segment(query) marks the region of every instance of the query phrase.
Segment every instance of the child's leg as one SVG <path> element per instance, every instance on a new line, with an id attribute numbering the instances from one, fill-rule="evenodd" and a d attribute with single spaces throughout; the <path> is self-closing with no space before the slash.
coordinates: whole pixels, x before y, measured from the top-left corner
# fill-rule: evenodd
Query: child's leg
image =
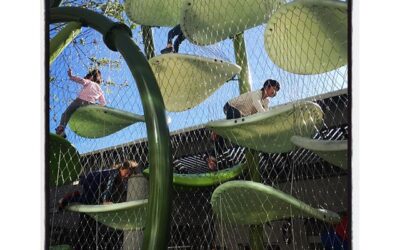
<path id="1" fill-rule="evenodd" d="M 241 118 L 242 116 L 239 110 L 229 105 L 229 103 L 226 103 L 224 107 L 224 111 L 226 115 L 226 119 L 228 120 L 230 119 L 234 119 Z"/>
<path id="2" fill-rule="evenodd" d="M 173 38 L 181 33 L 182 33 L 180 26 L 181 25 L 177 25 L 168 32 L 168 39 L 167 43 L 169 44 L 173 44 L 172 43 Z"/>
<path id="3" fill-rule="evenodd" d="M 177 54 L 178 53 L 180 44 L 186 39 L 183 33 L 181 32 L 178 36 L 174 43 L 174 50 Z"/>
<path id="4" fill-rule="evenodd" d="M 90 103 L 81 99 L 77 98 L 70 104 L 63 114 L 62 113 L 61 120 L 59 126 L 62 126 L 64 129 L 73 113 L 74 112 L 80 107 L 82 106 L 89 105 Z"/>

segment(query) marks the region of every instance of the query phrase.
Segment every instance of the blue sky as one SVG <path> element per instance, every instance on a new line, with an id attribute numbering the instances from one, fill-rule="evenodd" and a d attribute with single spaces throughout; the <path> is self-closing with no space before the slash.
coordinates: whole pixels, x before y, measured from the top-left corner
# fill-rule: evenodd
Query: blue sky
<path id="1" fill-rule="evenodd" d="M 272 106 L 319 94 L 347 88 L 347 65 L 336 71 L 318 75 L 306 76 L 288 73 L 276 66 L 269 58 L 264 48 L 264 36 L 265 24 L 245 31 L 246 45 L 253 90 L 261 88 L 264 81 L 269 78 L 278 80 L 281 84 L 281 91 L 271 102 Z M 70 102 L 75 99 L 81 87 L 67 79 L 67 68 L 71 67 L 75 75 L 84 76 L 90 66 L 90 62 L 87 58 L 91 56 L 102 58 L 121 59 L 120 54 L 109 50 L 105 47 L 99 34 L 88 28 L 83 28 L 82 34 L 74 42 L 78 43 L 85 42 L 85 46 L 68 46 L 52 65 L 50 69 L 51 75 L 56 76 L 56 81 L 50 85 L 50 104 L 52 108 L 50 112 L 50 131 L 53 132 L 59 121 L 62 113 Z M 234 80 L 226 83 L 212 95 L 200 105 L 188 111 L 167 113 L 171 120 L 169 126 L 170 132 L 206 123 L 211 120 L 224 118 L 222 108 L 225 102 L 239 94 L 238 82 Z M 102 86 L 109 106 L 138 114 L 144 114 L 135 82 L 123 60 L 119 69 L 111 67 L 100 67 L 105 81 L 110 80 L 120 84 L 127 83 L 129 87 L 117 86 L 110 87 Z M 78 136 L 67 128 L 68 139 L 77 147 L 79 152 L 83 153 L 114 146 L 129 142 L 133 140 L 146 137 L 146 129 L 144 124 L 138 123 L 107 137 L 96 139 L 89 139 Z M 195 46 L 186 40 L 182 43 L 179 53 L 190 54 L 221 59 L 235 63 L 232 43 L 229 39 L 213 45 L 204 47 Z M 166 45 L 167 33 L 170 27 L 153 28 L 153 36 L 157 54 Z M 139 27 L 134 30 L 133 39 L 144 52 Z"/>

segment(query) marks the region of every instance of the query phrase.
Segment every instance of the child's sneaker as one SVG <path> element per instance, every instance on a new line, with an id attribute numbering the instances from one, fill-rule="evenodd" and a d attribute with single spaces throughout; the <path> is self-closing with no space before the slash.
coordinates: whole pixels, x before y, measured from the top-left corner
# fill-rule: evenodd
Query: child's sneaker
<path id="1" fill-rule="evenodd" d="M 160 54 L 165 54 L 174 52 L 174 51 L 173 47 L 167 47 L 165 48 L 160 51 L 162 53 Z"/>
<path id="2" fill-rule="evenodd" d="M 65 129 L 62 125 L 59 125 L 56 129 L 56 134 L 64 138 L 66 138 Z"/>

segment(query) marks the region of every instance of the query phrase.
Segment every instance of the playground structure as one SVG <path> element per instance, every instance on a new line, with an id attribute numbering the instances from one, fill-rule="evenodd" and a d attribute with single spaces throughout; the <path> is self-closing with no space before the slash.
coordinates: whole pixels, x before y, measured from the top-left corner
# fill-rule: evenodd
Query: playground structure
<path id="1" fill-rule="evenodd" d="M 51 35 L 50 98 L 50 128 L 54 128 L 57 120 L 77 90 L 66 81 L 66 70 L 70 67 L 82 75 L 90 68 L 99 67 L 105 77 L 104 89 L 108 98 L 107 107 L 89 106 L 77 110 L 70 121 L 66 140 L 50 134 L 50 160 L 49 231 L 48 240 L 51 248 L 80 249 L 225 249 L 308 249 L 318 248 L 321 233 L 340 221 L 339 213 L 347 211 L 347 178 L 350 168 L 347 141 L 348 137 L 347 50 L 347 3 L 338 1 L 247 1 L 139 1 L 125 1 L 126 15 L 138 25 L 132 30 L 126 25 L 112 21 L 95 11 L 79 7 L 55 7 L 50 10 Z M 57 201 L 67 191 L 79 188 L 73 182 L 93 171 L 106 169 L 127 159 L 137 160 L 143 171 L 129 179 L 125 201 L 107 205 L 70 204 L 63 212 L 56 211 Z M 224 120 L 222 108 L 226 101 L 242 93 L 260 88 L 267 78 L 277 79 L 281 84 L 281 90 L 271 102 L 271 111 L 233 120 Z M 165 47 L 168 28 L 157 28 L 179 24 L 187 40 L 181 45 L 180 54 L 159 55 L 159 51 Z M 211 130 L 223 137 L 227 145 L 223 154 L 218 156 L 218 170 L 209 170 L 203 157 L 216 149 L 210 138 Z"/>

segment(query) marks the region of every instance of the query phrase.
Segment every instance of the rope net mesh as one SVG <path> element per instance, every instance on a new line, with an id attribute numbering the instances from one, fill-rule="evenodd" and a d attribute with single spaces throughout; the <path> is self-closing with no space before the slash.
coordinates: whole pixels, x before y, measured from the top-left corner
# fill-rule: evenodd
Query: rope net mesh
<path id="1" fill-rule="evenodd" d="M 158 64 L 151 65 L 161 89 L 164 100 L 171 142 L 174 174 L 184 181 L 173 185 L 171 218 L 168 249 L 331 249 L 338 244 L 343 250 L 348 247 L 339 228 L 344 224 L 339 222 L 348 212 L 348 169 L 337 166 L 321 158 L 312 151 L 292 145 L 290 135 L 298 135 L 319 141 L 348 139 L 350 126 L 348 119 L 350 97 L 347 92 L 348 82 L 347 54 L 340 50 L 348 45 L 334 34 L 347 33 L 347 21 L 325 23 L 334 16 L 342 17 L 342 1 L 305 1 L 283 2 L 262 0 L 252 1 L 171 1 L 172 8 L 156 7 L 164 1 L 116 1 L 73 0 L 63 1 L 62 6 L 77 6 L 90 9 L 126 24 L 132 29 L 134 41 L 151 62 L 158 60 Z M 142 120 L 121 127 L 119 118 L 99 112 L 90 116 L 71 116 L 70 123 L 79 121 L 78 130 L 95 128 L 107 130 L 109 126 L 118 127 L 117 132 L 92 138 L 77 133 L 68 125 L 65 129 L 66 138 L 51 137 L 49 194 L 48 229 L 51 249 L 141 249 L 145 227 L 146 206 L 136 206 L 128 202 L 148 200 L 149 181 L 145 169 L 149 168 L 147 130 Z M 70 80 L 66 71 L 83 78 L 91 69 L 100 69 L 103 80 L 101 86 L 107 102 L 106 106 L 125 115 L 144 115 L 141 101 L 135 81 L 121 55 L 108 49 L 99 33 L 88 27 L 82 27 L 80 31 L 55 59 L 50 66 L 49 133 L 55 133 L 65 109 L 77 98 L 82 86 Z M 235 124 L 224 127 L 217 140 L 223 141 L 223 147 L 213 140 L 211 123 L 226 119 L 223 108 L 228 101 L 240 95 L 241 83 L 250 91 L 260 90 L 267 79 L 276 79 L 281 85 L 276 97 L 270 98 L 269 111 L 278 113 L 262 125 L 243 125 L 241 132 L 229 134 Z M 233 181 L 254 182 L 275 190 L 267 196 L 262 189 L 247 194 L 245 190 L 231 191 L 227 188 L 216 194 L 215 189 Z M 168 33 L 178 23 L 187 38 L 180 44 L 178 53 L 160 54 L 167 47 Z M 242 138 L 262 144 L 291 149 L 280 152 L 257 151 L 257 145 L 242 146 Z M 305 210 L 303 205 L 295 206 L 300 201 L 318 212 L 320 208 L 333 213 L 331 221 L 318 218 Z M 217 176 L 220 171 L 232 169 L 239 164 L 243 165 L 240 172 L 227 178 Z M 134 168 L 127 179 L 121 177 L 120 167 L 128 160 Z M 50 24 L 50 40 L 62 31 L 65 23 Z M 278 191 L 290 196 L 284 203 L 274 202 Z M 194 185 L 209 177 L 215 180 L 212 185 Z M 318 7 L 321 2 L 340 6 L 339 10 L 329 7 Z M 237 65 L 241 72 L 226 69 L 228 64 Z M 216 166 L 211 166 L 207 161 L 211 155 L 216 158 Z M 178 111 L 171 111 L 168 106 L 186 108 Z M 244 117 L 250 123 L 256 114 Z M 244 51 L 248 60 L 239 59 Z M 278 220 L 271 216 L 276 213 L 281 213 Z M 288 112 L 277 112 L 288 107 Z M 239 39 L 243 35 L 244 43 Z"/>

